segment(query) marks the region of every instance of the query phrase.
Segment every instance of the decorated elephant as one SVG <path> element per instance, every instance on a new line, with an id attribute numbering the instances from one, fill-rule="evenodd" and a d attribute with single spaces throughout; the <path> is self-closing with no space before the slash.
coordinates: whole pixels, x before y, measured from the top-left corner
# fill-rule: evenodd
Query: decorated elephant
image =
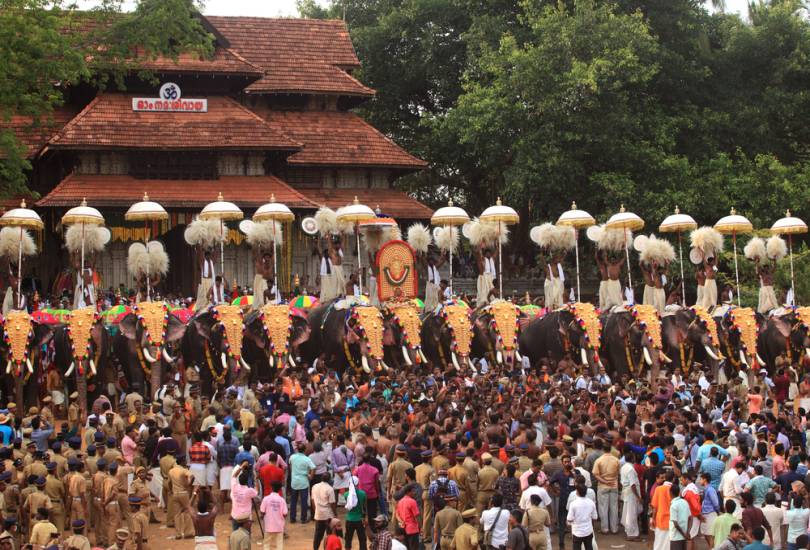
<path id="1" fill-rule="evenodd" d="M 166 302 L 141 302 L 133 307 L 133 311 L 122 318 L 118 323 L 119 333 L 112 338 L 112 350 L 126 377 L 131 390 L 146 395 L 153 395 L 163 382 L 164 365 L 173 365 L 177 358 L 168 350 L 183 339 L 187 326 L 179 319 L 170 313 Z"/>
<path id="2" fill-rule="evenodd" d="M 715 374 L 723 357 L 719 349 L 720 341 L 716 321 L 703 306 L 695 306 L 690 308 L 672 308 L 665 311 L 662 320 L 662 336 L 664 353 L 671 361 L 670 366 L 673 370 L 688 374 L 691 370 L 695 362 L 708 366 Z"/>
<path id="3" fill-rule="evenodd" d="M 309 339 L 311 332 L 306 315 L 301 311 L 291 307 L 287 304 L 266 304 L 260 310 L 250 312 L 245 318 L 244 324 L 246 328 L 243 349 L 244 358 L 254 372 L 253 378 L 263 382 L 269 382 L 277 369 L 284 369 L 286 364 L 292 367 L 297 366 L 295 360 L 301 353 L 301 346 Z"/>
<path id="4" fill-rule="evenodd" d="M 529 322 L 523 329 L 519 337 L 519 349 L 521 354 L 528 357 L 532 365 L 545 358 L 557 363 L 567 355 L 582 365 L 589 365 L 594 373 L 602 363 L 599 357 L 602 326 L 597 307 L 589 303 L 572 303 Z"/>
<path id="5" fill-rule="evenodd" d="M 662 362 L 672 362 L 662 351 L 662 329 L 660 316 L 655 306 L 637 304 L 632 306 L 628 306 L 622 311 L 615 308 L 609 313 L 602 315 L 602 356 L 607 363 L 606 368 L 610 375 L 620 377 L 624 375 L 637 378 L 648 368 L 653 379 L 657 378 Z"/>
<path id="6" fill-rule="evenodd" d="M 316 360 L 326 361 L 329 366 L 341 372 L 350 369 L 357 371 L 361 369 L 368 374 L 373 369 L 387 368 L 384 359 L 384 320 L 378 308 L 357 303 L 350 299 L 342 299 L 325 304 L 309 312 L 308 320 L 311 332 L 309 340 L 301 346 L 304 361 L 314 365 Z"/>
<path id="7" fill-rule="evenodd" d="M 417 307 L 411 302 L 389 302 L 381 307 L 385 325 L 384 332 L 385 356 L 386 362 L 392 366 L 400 368 L 404 366 L 422 365 L 428 362 L 422 348 L 422 340 L 421 336 L 422 322 Z"/>
<path id="8" fill-rule="evenodd" d="M 715 309 L 712 313 L 717 327 L 719 344 L 719 348 L 725 357 L 724 369 L 723 373 L 727 379 L 743 370 L 766 364 L 757 351 L 758 329 L 759 318 L 753 309 L 730 306 L 723 306 Z M 721 376 L 717 381 L 724 382 Z"/>
<path id="9" fill-rule="evenodd" d="M 3 329 L 3 337 L 0 349 L 6 360 L 6 366 L 3 387 L 3 396 L 6 401 L 14 401 L 20 404 L 36 403 L 38 388 L 36 384 L 28 383 L 34 372 L 34 367 L 37 363 L 38 355 L 43 346 L 49 343 L 53 335 L 54 326 L 50 325 L 37 323 L 27 311 L 10 310 L 2 321 Z"/>
<path id="10" fill-rule="evenodd" d="M 474 333 L 472 351 L 473 357 L 486 357 L 489 362 L 501 365 L 505 364 L 513 365 L 522 359 L 518 349 L 518 342 L 521 319 L 523 315 L 519 308 L 509 301 L 498 300 L 477 310 L 474 314 Z"/>
<path id="11" fill-rule="evenodd" d="M 808 328 L 810 324 L 810 307 L 800 307 L 793 309 L 787 309 L 785 313 L 780 315 L 773 314 L 764 321 L 758 339 L 758 351 L 768 368 L 772 370 L 778 357 L 783 356 L 789 365 L 804 359 L 810 360 L 810 332 Z"/>
<path id="12" fill-rule="evenodd" d="M 54 326 L 53 338 L 55 351 L 54 362 L 56 367 L 63 376 L 69 392 L 78 391 L 78 402 L 84 413 L 88 402 L 109 391 L 108 385 L 115 382 L 114 372 L 109 369 L 110 364 L 109 360 L 112 340 L 95 308 L 89 307 L 72 310 L 66 324 Z M 88 384 L 92 380 L 94 390 L 88 393 Z"/>
<path id="13" fill-rule="evenodd" d="M 423 319 L 421 337 L 424 354 L 430 363 L 443 369 L 450 365 L 459 370 L 464 362 L 472 366 L 471 356 L 473 336 L 473 329 L 472 312 L 469 307 L 462 303 L 445 303 L 435 311 L 430 313 Z"/>

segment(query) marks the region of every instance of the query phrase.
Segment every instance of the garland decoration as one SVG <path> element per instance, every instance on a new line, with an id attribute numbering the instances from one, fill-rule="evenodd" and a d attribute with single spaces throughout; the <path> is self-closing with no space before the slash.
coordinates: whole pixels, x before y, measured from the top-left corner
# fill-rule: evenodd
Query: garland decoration
<path id="1" fill-rule="evenodd" d="M 92 351 L 92 328 L 102 319 L 94 307 L 86 307 L 73 310 L 68 316 L 66 330 L 70 341 L 72 357 L 78 368 L 78 374 L 84 377 L 84 361 L 89 358 Z"/>
<path id="2" fill-rule="evenodd" d="M 219 375 L 215 370 L 209 348 L 209 345 L 206 344 L 204 347 L 206 363 L 214 381 L 218 385 L 223 384 L 227 375 L 228 369 L 227 363 L 223 366 L 223 370 Z"/>
<path id="3" fill-rule="evenodd" d="M 259 317 L 269 344 L 269 353 L 276 356 L 280 359 L 284 356 L 289 353 L 289 343 L 293 328 L 292 319 L 292 313 L 289 304 L 266 304 L 261 310 Z"/>
<path id="4" fill-rule="evenodd" d="M 4 321 L 4 340 L 8 348 L 8 360 L 6 373 L 11 373 L 12 367 L 15 367 L 15 376 L 22 376 L 23 372 L 22 365 L 25 364 L 27 366 L 29 373 L 33 371 L 29 355 L 29 344 L 33 336 L 32 318 L 27 311 L 13 310 L 8 313 Z"/>

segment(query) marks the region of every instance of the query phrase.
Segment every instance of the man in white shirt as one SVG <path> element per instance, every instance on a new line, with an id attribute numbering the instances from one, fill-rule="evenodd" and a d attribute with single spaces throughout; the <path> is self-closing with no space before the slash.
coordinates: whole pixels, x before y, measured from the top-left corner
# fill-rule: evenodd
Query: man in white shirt
<path id="1" fill-rule="evenodd" d="M 593 534 L 593 520 L 598 518 L 597 510 L 595 504 L 590 499 L 586 498 L 587 490 L 584 485 L 578 485 L 576 489 L 576 497 L 568 508 L 567 522 L 571 527 L 573 543 L 573 550 L 581 550 L 584 544 L 585 550 L 592 550 Z"/>
<path id="2" fill-rule="evenodd" d="M 510 512 L 502 507 L 502 495 L 496 492 L 491 499 L 491 507 L 481 513 L 481 524 L 484 535 L 484 540 L 487 540 L 487 533 L 491 532 L 491 539 L 488 544 L 488 550 L 495 550 L 507 544 Z"/>
<path id="3" fill-rule="evenodd" d="M 734 468 L 730 469 L 723 474 L 720 481 L 720 492 L 723 499 L 729 500 L 734 500 L 737 506 L 734 512 L 738 511 L 741 517 L 742 504 L 739 496 L 744 489 L 744 485 L 739 483 L 740 478 L 745 469 L 745 464 L 741 461 L 736 464 Z"/>
<path id="4" fill-rule="evenodd" d="M 634 466 L 635 456 L 631 451 L 625 454 L 625 461 L 620 470 L 621 497 L 624 504 L 621 517 L 621 522 L 624 527 L 628 540 L 638 540 L 639 534 L 638 515 L 641 511 L 642 500 L 641 502 L 640 484 L 637 473 Z"/>

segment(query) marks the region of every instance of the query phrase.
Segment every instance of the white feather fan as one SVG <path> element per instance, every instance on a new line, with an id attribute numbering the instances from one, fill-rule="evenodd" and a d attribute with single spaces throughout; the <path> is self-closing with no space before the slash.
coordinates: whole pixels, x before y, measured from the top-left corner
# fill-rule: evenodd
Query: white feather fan
<path id="1" fill-rule="evenodd" d="M 274 240 L 278 246 L 283 245 L 283 232 L 282 223 L 275 221 L 268 221 L 255 223 L 247 227 L 246 240 L 251 246 L 265 248 L 271 248 Z"/>
<path id="2" fill-rule="evenodd" d="M 193 246 L 199 245 L 205 247 L 210 247 L 218 243 L 223 239 L 226 232 L 222 231 L 219 222 L 215 220 L 202 220 L 196 217 L 188 226 L 184 232 L 184 237 L 186 242 Z"/>
<path id="3" fill-rule="evenodd" d="M 162 244 L 158 241 L 149 241 L 148 248 L 141 243 L 134 243 L 130 245 L 128 252 L 127 265 L 130 275 L 137 278 L 146 274 L 147 270 L 151 274 L 157 274 L 165 275 L 168 271 L 169 263 L 169 259 Z"/>
<path id="4" fill-rule="evenodd" d="M 80 224 L 69 226 L 65 232 L 65 238 L 66 248 L 72 252 L 80 252 L 82 245 L 82 233 L 84 233 L 84 245 L 86 253 L 93 253 L 102 251 L 111 238 L 110 230 L 104 227 L 90 226 L 85 225 L 84 230 Z"/>
<path id="5" fill-rule="evenodd" d="M 787 245 L 784 239 L 776 235 L 774 235 L 767 240 L 766 246 L 767 256 L 774 261 L 778 261 L 784 258 L 788 253 Z"/>
<path id="6" fill-rule="evenodd" d="M 408 228 L 407 235 L 407 242 L 417 253 L 426 253 L 431 243 L 432 239 L 430 232 L 427 227 L 420 223 L 415 223 Z"/>
<path id="7" fill-rule="evenodd" d="M 657 238 L 655 235 L 650 235 L 646 242 L 640 255 L 640 260 L 644 263 L 648 264 L 655 263 L 659 265 L 667 264 L 675 260 L 675 255 L 674 247 L 667 240 Z"/>
<path id="8" fill-rule="evenodd" d="M 604 250 L 616 252 L 622 251 L 631 245 L 633 241 L 632 231 L 628 229 L 605 229 L 604 234 L 598 242 L 597 246 L 600 250 Z"/>
<path id="9" fill-rule="evenodd" d="M 337 231 L 337 219 L 335 211 L 330 208 L 323 206 L 316 212 L 314 217 L 316 221 L 319 232 L 321 236 L 327 236 Z"/>
<path id="10" fill-rule="evenodd" d="M 747 259 L 754 261 L 765 261 L 767 257 L 766 246 L 765 241 L 759 237 L 754 237 L 744 246 L 744 254 Z"/>
<path id="11" fill-rule="evenodd" d="M 20 247 L 20 242 L 22 242 L 22 254 L 25 256 L 34 256 L 37 252 L 36 243 L 28 230 L 22 230 L 22 240 L 19 228 L 9 227 L 4 227 L 0 232 L 0 257 L 6 258 L 16 263 L 19 255 Z"/>
<path id="12" fill-rule="evenodd" d="M 551 247 L 555 239 L 556 228 L 557 227 L 550 223 L 544 223 L 531 229 L 530 234 L 530 238 L 539 246 L 544 249 Z"/>
<path id="13" fill-rule="evenodd" d="M 458 228 L 449 226 L 439 228 L 435 235 L 435 242 L 438 248 L 443 251 L 453 250 L 454 255 L 457 251 L 459 243 L 459 232 Z"/>
<path id="14" fill-rule="evenodd" d="M 692 231 L 690 235 L 691 247 L 699 249 L 706 255 L 717 255 L 723 251 L 723 235 L 711 227 L 702 227 Z"/>
<path id="15" fill-rule="evenodd" d="M 352 222 L 343 221 L 339 219 L 341 214 L 345 207 L 341 207 L 336 210 L 336 232 L 349 235 L 354 233 L 355 224 Z"/>
<path id="16" fill-rule="evenodd" d="M 498 242 L 499 232 L 500 234 L 500 241 L 502 245 L 508 243 L 509 228 L 504 224 L 500 224 L 488 222 L 481 222 L 478 218 L 474 218 L 468 225 L 469 241 L 474 246 L 484 245 L 485 246 L 495 246 Z"/>
<path id="17" fill-rule="evenodd" d="M 558 251 L 565 251 L 574 249 L 576 245 L 576 233 L 573 227 L 567 226 L 555 226 L 555 231 L 553 235 L 552 248 Z"/>
<path id="18" fill-rule="evenodd" d="M 148 243 L 149 267 L 149 273 L 158 273 L 161 275 L 167 275 L 169 268 L 169 258 L 164 248 L 163 244 L 159 241 L 151 241 Z"/>

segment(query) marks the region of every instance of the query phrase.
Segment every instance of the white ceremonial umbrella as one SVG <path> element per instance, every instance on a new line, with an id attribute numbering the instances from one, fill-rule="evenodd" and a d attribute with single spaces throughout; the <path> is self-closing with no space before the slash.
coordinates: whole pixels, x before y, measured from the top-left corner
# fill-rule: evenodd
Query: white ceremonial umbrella
<path id="1" fill-rule="evenodd" d="M 358 198 L 355 196 L 353 203 L 343 208 L 337 215 L 338 222 L 355 223 L 355 229 L 357 249 L 358 269 L 358 278 L 360 294 L 362 295 L 362 279 L 361 268 L 362 262 L 361 258 L 359 222 L 376 218 L 376 214 L 372 209 L 365 205 L 359 203 Z"/>
<path id="2" fill-rule="evenodd" d="M 808 232 L 808 227 L 806 223 L 799 218 L 792 216 L 790 210 L 787 210 L 784 218 L 778 220 L 771 226 L 771 233 L 778 234 L 787 235 L 788 239 L 789 252 L 790 256 L 791 280 L 792 302 L 790 305 L 795 306 L 796 302 L 794 275 L 794 269 L 792 249 L 792 235 L 797 234 L 803 234 Z"/>
<path id="3" fill-rule="evenodd" d="M 684 307 L 686 306 L 685 293 L 685 287 L 682 252 L 682 232 L 697 229 L 697 222 L 689 215 L 680 213 L 680 209 L 676 206 L 673 214 L 666 217 L 659 227 L 659 232 L 676 232 L 678 237 L 681 284 L 682 288 L 682 303 Z"/>
<path id="4" fill-rule="evenodd" d="M 556 225 L 561 226 L 569 226 L 574 228 L 576 241 L 575 248 L 576 271 L 577 287 L 577 302 L 581 301 L 580 286 L 580 275 L 578 245 L 578 234 L 579 230 L 595 225 L 596 221 L 588 212 L 577 208 L 576 202 L 572 202 L 571 209 L 561 214 L 557 221 Z"/>
<path id="5" fill-rule="evenodd" d="M 431 218 L 431 225 L 448 227 L 459 226 L 469 222 L 470 218 L 466 211 L 459 207 L 453 205 L 452 199 L 450 199 L 447 206 L 437 209 Z M 451 245 L 449 252 L 449 285 L 451 296 L 453 295 L 453 254 Z"/>
<path id="6" fill-rule="evenodd" d="M 503 284 L 502 261 L 502 247 L 501 238 L 502 224 L 511 225 L 519 222 L 519 216 L 515 210 L 510 207 L 502 205 L 500 197 L 498 197 L 496 204 L 485 209 L 479 218 L 481 222 L 498 223 L 498 248 L 499 264 L 498 268 L 499 296 L 503 298 L 502 286 Z"/>
<path id="7" fill-rule="evenodd" d="M 258 223 L 268 221 L 272 223 L 273 233 L 273 258 L 276 302 L 280 302 L 279 280 L 277 272 L 277 241 L 275 233 L 275 222 L 283 223 L 294 219 L 294 215 L 290 209 L 285 205 L 276 201 L 274 194 L 271 194 L 270 202 L 259 207 L 253 216 L 253 221 Z"/>
<path id="8" fill-rule="evenodd" d="M 28 229 L 43 230 L 44 224 L 39 215 L 34 211 L 26 207 L 25 199 L 22 199 L 20 207 L 7 211 L 0 219 L 0 225 L 14 227 L 19 227 L 20 231 L 19 236 L 18 277 L 17 286 L 18 298 L 17 309 L 21 308 L 21 276 L 22 254 L 23 230 Z"/>
<path id="9" fill-rule="evenodd" d="M 148 222 L 153 221 L 160 221 L 168 219 L 168 214 L 164 208 L 156 202 L 150 200 L 148 195 L 145 191 L 142 201 L 133 204 L 125 214 L 125 221 L 144 221 L 145 228 L 144 237 L 144 244 L 147 250 L 146 258 L 147 258 L 146 282 L 147 296 L 147 301 L 151 302 L 151 294 L 149 274 L 150 268 L 148 250 Z"/>
<path id="10" fill-rule="evenodd" d="M 224 227 L 226 221 L 235 220 L 241 220 L 243 217 L 243 212 L 232 202 L 225 201 L 220 191 L 216 201 L 208 204 L 204 207 L 199 216 L 202 220 L 218 220 L 220 224 L 220 273 L 224 274 Z"/>
<path id="11" fill-rule="evenodd" d="M 91 225 L 96 226 L 103 225 L 105 220 L 101 214 L 97 209 L 88 206 L 84 197 L 80 205 L 69 210 L 62 216 L 62 222 L 63 226 L 81 224 L 82 231 L 81 250 L 81 267 L 79 277 L 82 296 L 84 296 L 85 283 L 84 282 L 85 256 L 85 225 Z"/>
<path id="12" fill-rule="evenodd" d="M 619 213 L 613 215 L 606 224 L 606 229 L 621 229 L 624 233 L 624 237 L 626 242 L 626 230 L 636 231 L 644 228 L 644 221 L 634 213 L 626 211 L 624 205 L 621 205 Z M 632 293 L 632 281 L 629 257 L 629 250 L 625 241 L 625 251 L 628 271 L 628 285 Z"/>
<path id="13" fill-rule="evenodd" d="M 735 208 L 732 207 L 729 215 L 722 218 L 714 225 L 714 229 L 721 233 L 732 235 L 734 255 L 736 288 L 738 305 L 741 307 L 737 251 L 736 242 L 736 237 L 738 233 L 749 233 L 753 231 L 752 223 L 748 219 L 741 215 L 736 214 Z"/>

